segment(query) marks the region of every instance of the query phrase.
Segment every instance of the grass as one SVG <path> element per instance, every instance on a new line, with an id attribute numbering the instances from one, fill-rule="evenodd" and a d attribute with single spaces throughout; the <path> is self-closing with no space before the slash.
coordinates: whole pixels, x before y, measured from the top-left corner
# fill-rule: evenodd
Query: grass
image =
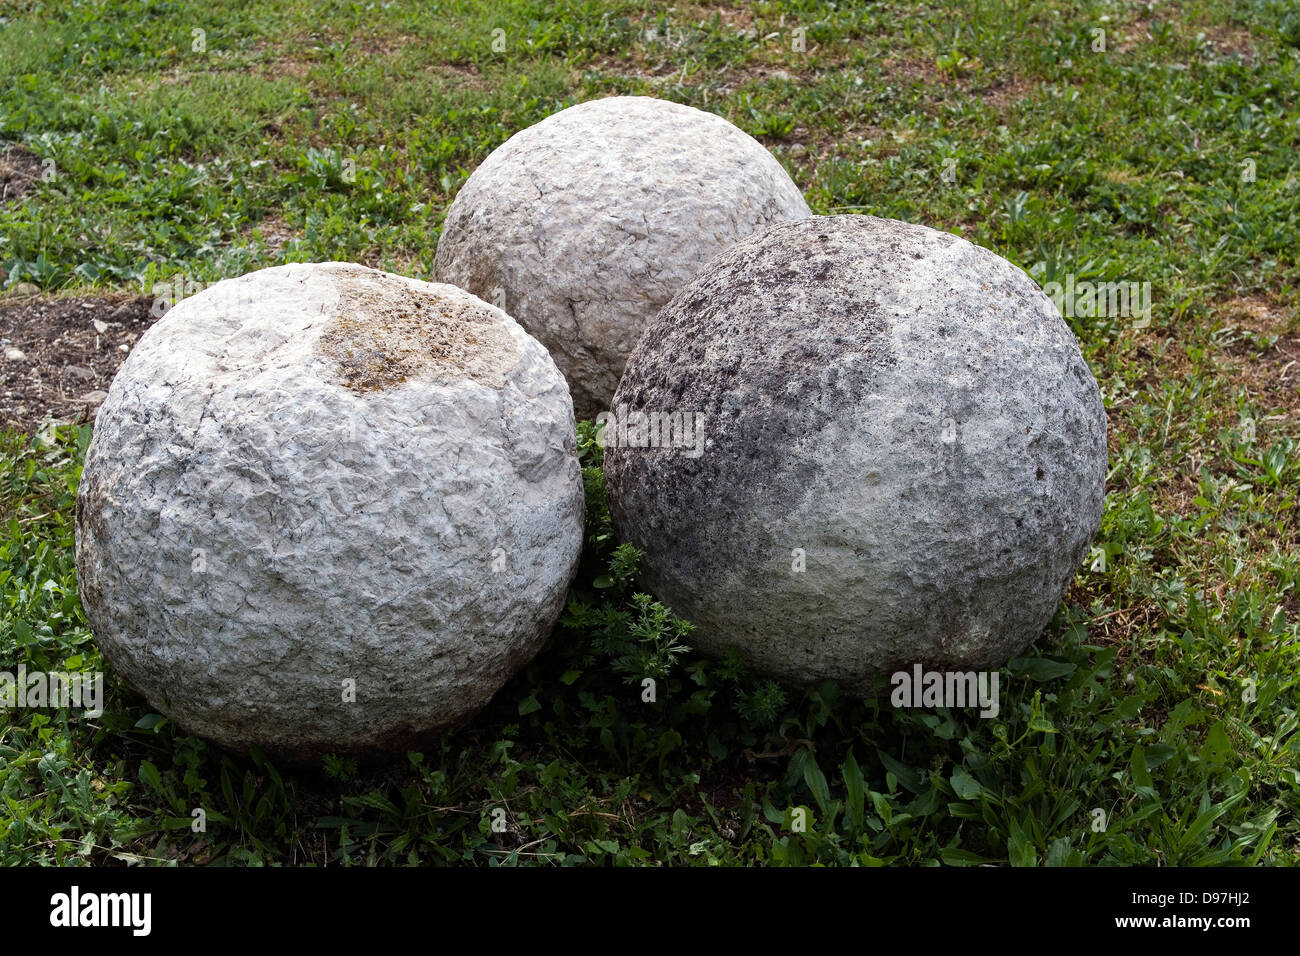
<path id="1" fill-rule="evenodd" d="M 335 759 L 304 772 L 228 755 L 181 732 L 109 676 L 106 712 L 95 720 L 56 710 L 5 711 L 0 718 L 0 863 L 481 864 L 1294 864 L 1300 861 L 1300 519 L 1300 400 L 1276 345 L 1296 340 L 1300 181 L 1300 18 L 1281 0 L 1003 3 L 963 0 L 953 5 L 777 3 L 655 6 L 618 2 L 386 4 L 141 1 L 12 3 L 0 27 L 0 135 L 54 165 L 21 202 L 0 205 L 0 269 L 52 292 L 206 282 L 284 261 L 351 260 L 428 278 L 442 212 L 470 171 L 511 133 L 579 100 L 643 92 L 718 112 L 762 139 L 790 170 L 816 212 L 860 211 L 943 227 L 999 252 L 1041 280 L 1151 282 L 1151 326 L 1091 315 L 1069 319 L 1101 384 L 1111 423 L 1107 507 L 1096 545 L 1045 637 L 1003 671 L 1001 713 L 907 711 L 822 688 L 790 689 L 689 652 L 690 634 L 636 585 L 637 554 L 615 542 L 605 517 L 598 448 L 581 432 L 590 516 L 587 554 L 563 624 L 549 646 L 467 729 L 404 761 L 370 768 Z M 0 437 L 0 670 L 104 670 L 78 602 L 72 558 L 72 507 L 87 427 Z M 642 676 L 657 678 L 655 700 L 643 700 Z"/>

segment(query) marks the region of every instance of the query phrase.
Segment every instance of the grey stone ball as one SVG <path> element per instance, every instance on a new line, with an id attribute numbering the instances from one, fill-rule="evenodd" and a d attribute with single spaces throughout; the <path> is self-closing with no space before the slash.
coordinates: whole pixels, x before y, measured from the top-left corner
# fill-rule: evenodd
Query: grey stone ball
<path id="1" fill-rule="evenodd" d="M 102 654 L 122 678 L 183 728 L 239 752 L 254 746 L 291 760 L 419 748 L 431 733 L 466 721 L 541 648 L 561 609 L 582 542 L 583 495 L 569 391 L 547 352 L 506 314 L 460 290 L 340 263 L 275 267 L 223 282 L 183 301 L 143 336 L 118 373 L 98 414 L 77 495 L 76 557 L 82 603 Z"/>
<path id="2" fill-rule="evenodd" d="M 1049 299 L 1026 273 L 987 249 L 934 229 L 866 216 L 827 216 L 780 224 L 738 243 L 677 294 L 647 328 L 627 364 L 605 432 L 605 474 L 614 525 L 621 538 L 646 551 L 644 575 L 654 593 L 697 627 L 691 642 L 714 655 L 733 647 L 756 670 L 797 684 L 831 679 L 862 693 L 877 679 L 918 663 L 937 670 L 995 669 L 1026 648 L 1047 626 L 1100 524 L 1107 462 L 1105 413 L 1098 388 L 1073 335 Z"/>
<path id="3" fill-rule="evenodd" d="M 607 409 L 628 355 L 647 321 L 714 256 L 767 224 L 811 215 L 802 195 L 778 161 L 762 145 L 720 116 L 668 101 L 639 96 L 602 98 L 565 109 L 518 133 L 488 156 L 463 186 L 449 209 L 436 250 L 434 273 L 439 281 L 455 284 L 505 309 L 548 349 L 569 382 L 578 418 L 590 418 Z"/>

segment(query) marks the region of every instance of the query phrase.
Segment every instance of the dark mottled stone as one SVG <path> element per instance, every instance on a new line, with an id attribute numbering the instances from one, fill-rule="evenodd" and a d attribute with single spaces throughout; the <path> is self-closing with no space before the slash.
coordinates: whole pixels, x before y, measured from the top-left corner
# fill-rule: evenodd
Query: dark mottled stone
<path id="1" fill-rule="evenodd" d="M 735 646 L 755 668 L 797 683 L 833 678 L 855 688 L 909 663 L 961 668 L 998 666 L 1030 644 L 1048 623 L 1099 525 L 1106 465 L 1106 420 L 1098 389 L 1070 330 L 1033 280 L 1007 261 L 958 237 L 914 225 L 862 216 L 832 216 L 781 223 L 732 247 L 672 299 L 647 328 L 632 354 L 614 400 L 614 412 L 692 412 L 703 416 L 704 452 L 693 458 L 681 448 L 606 448 L 606 473 L 612 514 L 621 537 L 647 551 L 646 581 L 659 596 L 696 625 L 695 645 L 714 654 Z M 804 550 L 806 571 L 794 572 L 795 548 Z"/>

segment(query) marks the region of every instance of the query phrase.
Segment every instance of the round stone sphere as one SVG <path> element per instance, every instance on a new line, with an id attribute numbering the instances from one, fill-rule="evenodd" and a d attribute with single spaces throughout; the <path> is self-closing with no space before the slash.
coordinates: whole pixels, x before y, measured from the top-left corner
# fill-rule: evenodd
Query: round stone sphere
<path id="1" fill-rule="evenodd" d="M 780 163 L 758 142 L 720 116 L 668 101 L 637 96 L 605 98 L 570 107 L 516 134 L 486 158 L 459 191 L 448 212 L 436 250 L 434 273 L 439 281 L 455 284 L 505 309 L 548 348 L 569 383 L 578 418 L 592 418 L 607 409 L 629 353 L 646 323 L 710 260 L 737 241 L 772 223 L 811 215 L 803 197 Z"/>
<path id="2" fill-rule="evenodd" d="M 1035 281 L 1009 262 L 961 238 L 920 226 L 865 216 L 828 216 L 781 224 L 737 244 L 676 295 L 644 333 L 627 366 L 604 431 L 606 481 L 613 520 L 620 537 L 645 551 L 645 581 L 658 597 L 697 627 L 691 643 L 716 655 L 734 647 L 753 668 L 795 684 L 831 679 L 858 693 L 916 663 L 937 670 L 997 668 L 1026 648 L 1047 626 L 1100 523 L 1106 468 L 1106 418 L 1098 387 L 1068 326 Z"/>
<path id="3" fill-rule="evenodd" d="M 97 416 L 77 496 L 76 554 L 81 600 L 99 647 L 117 673 L 184 729 L 240 752 L 254 746 L 292 761 L 420 748 L 432 733 L 465 722 L 539 650 L 559 614 L 580 553 L 584 505 L 571 402 L 563 379 L 544 349 L 503 312 L 458 289 L 340 263 L 280 266 L 221 282 L 180 303 L 143 336 L 119 371 Z"/>

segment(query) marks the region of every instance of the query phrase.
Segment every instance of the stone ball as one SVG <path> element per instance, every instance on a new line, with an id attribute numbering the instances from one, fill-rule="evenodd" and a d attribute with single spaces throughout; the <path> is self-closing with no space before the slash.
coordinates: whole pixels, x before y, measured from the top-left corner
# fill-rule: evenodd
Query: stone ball
<path id="1" fill-rule="evenodd" d="M 548 348 L 570 384 L 578 418 L 593 418 L 608 407 L 629 353 L 648 320 L 713 257 L 767 224 L 811 215 L 803 197 L 780 163 L 758 142 L 720 116 L 668 101 L 637 96 L 600 99 L 568 108 L 516 134 L 487 157 L 459 191 L 448 212 L 436 250 L 434 273 L 439 281 L 455 284 L 505 309 Z"/>
<path id="2" fill-rule="evenodd" d="M 549 354 L 506 314 L 459 289 L 340 263 L 275 267 L 217 284 L 177 305 L 143 336 L 118 373 L 96 418 L 77 498 L 76 560 L 84 609 L 103 655 L 120 676 L 184 729 L 240 752 L 253 746 L 291 760 L 420 748 L 434 732 L 464 723 L 541 648 L 561 609 L 581 550 L 584 504 L 570 396 Z"/>
<path id="3" fill-rule="evenodd" d="M 846 214 L 780 224 L 738 243 L 677 294 L 647 328 L 629 360 L 604 431 L 606 480 L 612 516 L 620 537 L 645 551 L 645 583 L 668 605 L 696 626 L 692 644 L 716 655 L 734 647 L 754 669 L 800 685 L 831 678 L 857 693 L 915 663 L 937 670 L 995 669 L 1030 645 L 1048 624 L 1100 524 L 1107 462 L 1106 417 L 1099 390 L 1072 333 L 1036 282 L 1004 258 L 953 235 L 900 222 Z"/>

